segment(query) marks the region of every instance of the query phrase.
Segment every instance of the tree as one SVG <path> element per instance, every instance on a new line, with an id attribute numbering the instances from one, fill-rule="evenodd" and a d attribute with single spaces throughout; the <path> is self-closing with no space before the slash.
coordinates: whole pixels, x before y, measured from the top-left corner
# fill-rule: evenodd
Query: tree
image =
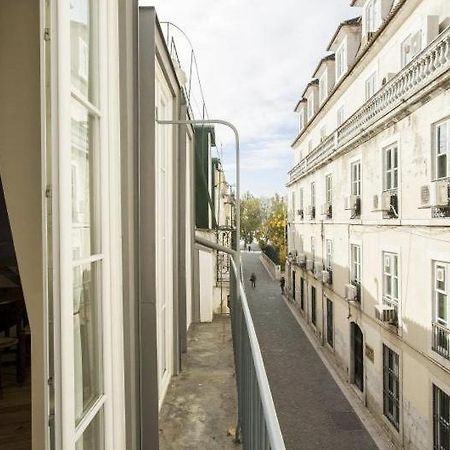
<path id="1" fill-rule="evenodd" d="M 278 261 L 274 261 L 283 265 L 287 254 L 286 241 L 287 209 L 284 199 L 277 194 L 270 200 L 267 216 L 260 228 L 258 234 L 258 241 L 262 250 L 270 246 L 274 248 L 276 252 Z"/>
<path id="2" fill-rule="evenodd" d="M 241 206 L 240 210 L 241 214 L 241 237 L 247 245 L 251 244 L 255 238 L 259 229 L 260 229 L 263 219 L 263 211 L 261 201 L 260 199 L 253 196 L 250 192 L 246 192 L 241 199 Z"/>

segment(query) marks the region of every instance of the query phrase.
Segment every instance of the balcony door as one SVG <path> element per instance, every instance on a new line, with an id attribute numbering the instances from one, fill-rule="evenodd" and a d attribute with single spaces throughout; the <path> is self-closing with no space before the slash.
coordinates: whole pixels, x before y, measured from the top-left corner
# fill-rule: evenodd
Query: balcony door
<path id="1" fill-rule="evenodd" d="M 118 169 L 119 155 L 117 144 L 118 93 L 114 70 L 115 38 L 117 34 L 113 19 L 117 6 L 113 0 L 61 0 L 51 3 L 51 36 L 55 36 L 51 64 L 51 111 L 52 188 L 54 200 L 52 213 L 54 309 L 53 340 L 53 359 L 55 387 L 54 404 L 55 426 L 53 432 L 56 448 L 67 450 L 98 450 L 122 448 L 121 428 L 123 423 L 123 370 L 121 304 L 120 214 Z M 111 357 L 114 347 L 114 365 Z"/>
<path id="2" fill-rule="evenodd" d="M 365 391 L 364 390 L 364 353 L 363 334 L 360 328 L 354 321 L 351 325 L 352 347 L 352 358 L 353 366 L 352 381 L 361 392 Z"/>
<path id="3" fill-rule="evenodd" d="M 156 183 L 157 189 L 156 194 L 156 208 L 157 212 L 156 225 L 156 279 L 158 280 L 156 293 L 157 313 L 158 374 L 159 378 L 159 403 L 161 406 L 169 384 L 173 369 L 173 262 L 173 244 L 172 233 L 173 227 L 172 210 L 173 206 L 172 195 L 172 136 L 173 128 L 169 126 L 156 126 Z M 173 99 L 161 68 L 157 63 L 155 99 L 159 118 L 163 120 L 168 120 L 172 118 Z"/>

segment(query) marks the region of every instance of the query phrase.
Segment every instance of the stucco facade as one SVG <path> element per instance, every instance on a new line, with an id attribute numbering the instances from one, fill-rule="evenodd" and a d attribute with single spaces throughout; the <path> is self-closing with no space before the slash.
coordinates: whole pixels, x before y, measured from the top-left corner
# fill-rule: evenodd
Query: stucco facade
<path id="1" fill-rule="evenodd" d="M 333 85 L 321 84 L 326 91 L 313 116 L 307 121 L 308 99 L 301 98 L 295 110 L 301 115 L 299 133 L 293 144 L 295 166 L 289 173 L 289 252 L 288 275 L 289 293 L 323 345 L 324 351 L 340 372 L 355 387 L 354 392 L 384 426 L 396 444 L 405 448 L 431 448 L 433 444 L 449 448 L 436 421 L 450 392 L 449 323 L 447 319 L 450 252 L 449 203 L 448 199 L 450 107 L 450 3 L 439 0 L 379 1 L 352 1 L 352 5 L 362 7 L 362 17 L 341 24 L 327 50 L 344 52 L 344 67 L 337 68 L 338 55 L 320 63 L 316 73 L 333 63 L 336 77 L 327 77 Z"/>

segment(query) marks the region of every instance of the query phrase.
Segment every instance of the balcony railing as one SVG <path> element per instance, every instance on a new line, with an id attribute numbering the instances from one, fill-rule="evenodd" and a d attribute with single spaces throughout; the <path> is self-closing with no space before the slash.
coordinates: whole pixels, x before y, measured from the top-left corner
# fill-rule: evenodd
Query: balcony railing
<path id="1" fill-rule="evenodd" d="M 233 270 L 230 289 L 231 297 L 231 319 L 236 369 L 236 378 L 238 389 L 238 425 L 237 434 L 240 435 L 244 450 L 285 450 L 285 447 L 263 361 L 262 356 L 242 282 L 236 275 L 237 271 L 235 263 L 232 258 L 232 266 Z"/>
<path id="2" fill-rule="evenodd" d="M 448 328 L 437 323 L 432 323 L 432 333 L 433 337 L 432 342 L 432 349 L 439 354 L 445 358 L 450 360 L 450 331 Z"/>
<path id="3" fill-rule="evenodd" d="M 430 84 L 435 81 L 450 68 L 450 26 L 437 37 L 437 38 L 394 77 L 388 82 L 370 99 L 333 133 L 318 145 L 314 150 L 291 169 L 289 173 L 289 183 L 292 183 L 315 166 L 325 161 L 342 147 L 351 141 L 377 122 L 399 107 Z M 424 92 L 424 96 L 428 93 Z"/>

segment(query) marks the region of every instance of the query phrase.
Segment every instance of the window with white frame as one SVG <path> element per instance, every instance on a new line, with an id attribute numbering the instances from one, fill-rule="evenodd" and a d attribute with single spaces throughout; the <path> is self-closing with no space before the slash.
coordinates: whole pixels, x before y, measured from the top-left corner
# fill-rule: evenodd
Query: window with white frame
<path id="1" fill-rule="evenodd" d="M 326 265 L 326 269 L 331 269 L 332 265 L 333 250 L 332 241 L 331 239 L 327 239 L 326 242 L 326 262 L 325 260 Z"/>
<path id="2" fill-rule="evenodd" d="M 295 213 L 296 205 L 295 201 L 296 201 L 295 195 L 295 191 L 294 190 L 291 194 L 291 205 L 292 215 L 296 214 Z"/>
<path id="3" fill-rule="evenodd" d="M 434 283 L 433 288 L 434 291 L 433 296 L 434 305 L 433 306 L 433 322 L 432 326 L 433 330 L 432 341 L 432 349 L 445 358 L 450 359 L 450 334 L 449 311 L 449 300 L 450 296 L 449 290 L 449 270 L 450 264 L 436 261 L 433 266 Z"/>
<path id="4" fill-rule="evenodd" d="M 315 239 L 312 235 L 310 242 L 311 248 L 311 258 L 314 263 L 315 259 Z"/>
<path id="5" fill-rule="evenodd" d="M 327 96 L 327 72 L 325 71 L 319 80 L 319 99 L 321 105 L 325 100 Z"/>
<path id="6" fill-rule="evenodd" d="M 389 252 L 383 252 L 383 303 L 393 307 L 397 308 L 399 300 L 399 269 L 398 254 Z"/>
<path id="7" fill-rule="evenodd" d="M 378 0 L 368 0 L 365 10 L 365 24 L 366 32 L 369 33 L 376 31 L 378 24 L 378 7 L 379 9 Z"/>
<path id="8" fill-rule="evenodd" d="M 307 100 L 307 104 L 308 120 L 309 120 L 313 117 L 314 113 L 314 92 L 312 92 L 308 98 Z"/>
<path id="9" fill-rule="evenodd" d="M 326 125 L 323 125 L 320 129 L 320 137 L 321 143 L 326 137 Z"/>
<path id="10" fill-rule="evenodd" d="M 304 110 L 302 109 L 300 110 L 299 119 L 299 130 L 301 131 L 303 130 L 305 125 L 304 116 Z"/>
<path id="11" fill-rule="evenodd" d="M 303 189 L 304 188 L 300 188 L 299 191 L 299 207 L 300 211 L 303 211 L 304 207 Z"/>
<path id="12" fill-rule="evenodd" d="M 326 198 L 326 204 L 327 202 L 330 206 L 332 203 L 332 196 L 333 198 L 332 191 L 332 174 L 328 174 L 325 178 Z"/>
<path id="13" fill-rule="evenodd" d="M 361 246 L 356 244 L 351 244 L 350 251 L 351 255 L 351 283 L 359 285 L 361 282 Z"/>
<path id="14" fill-rule="evenodd" d="M 421 29 L 415 33 L 410 35 L 402 42 L 401 47 L 401 64 L 403 68 L 412 61 L 415 57 L 422 49 L 422 34 Z"/>
<path id="15" fill-rule="evenodd" d="M 310 186 L 311 200 L 311 206 L 314 207 L 315 207 L 315 182 L 312 182 Z"/>
<path id="16" fill-rule="evenodd" d="M 368 100 L 375 94 L 377 86 L 377 75 L 375 71 L 374 73 L 369 76 L 365 83 L 365 97 L 366 101 Z"/>
<path id="17" fill-rule="evenodd" d="M 351 164 L 351 195 L 360 196 L 361 196 L 361 163 L 360 161 L 356 161 L 352 163 Z"/>
<path id="18" fill-rule="evenodd" d="M 391 146 L 384 149 L 384 153 L 383 157 L 384 163 L 384 190 L 393 190 L 398 188 L 398 148 L 397 143 Z"/>
<path id="19" fill-rule="evenodd" d="M 446 328 L 449 328 L 449 281 L 449 263 L 435 262 L 434 265 L 434 322 Z"/>
<path id="20" fill-rule="evenodd" d="M 435 160 L 434 166 L 435 178 L 438 179 L 446 178 L 450 176 L 450 155 L 449 157 L 450 149 L 450 120 L 448 119 L 440 123 L 435 126 L 434 158 Z"/>
<path id="21" fill-rule="evenodd" d="M 345 47 L 345 43 L 343 43 L 338 49 L 336 52 L 335 58 L 336 70 L 336 78 L 337 80 L 342 76 L 346 69 L 345 58 L 346 51 Z"/>
<path id="22" fill-rule="evenodd" d="M 345 112 L 343 104 L 337 111 L 337 127 L 340 127 L 344 122 L 344 117 Z"/>
<path id="23" fill-rule="evenodd" d="M 433 448 L 440 450 L 450 450 L 450 397 L 442 390 L 433 384 Z"/>

